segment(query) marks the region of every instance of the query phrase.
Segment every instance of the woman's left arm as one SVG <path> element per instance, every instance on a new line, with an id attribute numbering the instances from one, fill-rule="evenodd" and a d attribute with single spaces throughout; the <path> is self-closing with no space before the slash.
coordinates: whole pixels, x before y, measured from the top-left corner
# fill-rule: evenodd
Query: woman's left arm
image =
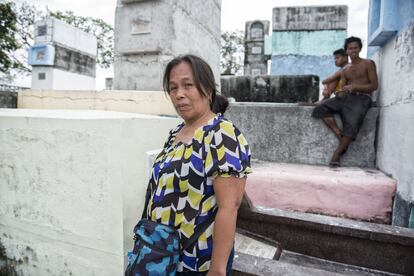
<path id="1" fill-rule="evenodd" d="M 239 178 L 234 176 L 226 177 L 217 176 L 214 181 L 214 190 L 216 197 L 218 209 L 215 220 L 214 228 L 212 260 L 211 259 L 210 269 L 207 275 L 210 276 L 226 275 L 226 271 L 228 259 L 234 244 L 237 215 L 238 209 L 241 203 L 246 182 L 246 178 L 244 177 Z"/>

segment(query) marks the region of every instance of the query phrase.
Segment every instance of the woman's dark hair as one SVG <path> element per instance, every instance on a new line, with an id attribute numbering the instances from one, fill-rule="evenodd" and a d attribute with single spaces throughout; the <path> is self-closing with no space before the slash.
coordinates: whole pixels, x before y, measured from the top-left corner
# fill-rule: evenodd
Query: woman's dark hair
<path id="1" fill-rule="evenodd" d="M 169 85 L 170 79 L 170 74 L 173 68 L 183 62 L 186 62 L 190 64 L 194 78 L 195 85 L 201 95 L 208 98 L 211 94 L 211 99 L 210 108 L 212 108 L 216 98 L 217 90 L 213 72 L 211 68 L 206 61 L 199 57 L 191 54 L 182 55 L 175 58 L 168 63 L 165 69 L 163 77 L 163 88 L 169 95 L 170 89 Z"/>
<path id="2" fill-rule="evenodd" d="M 215 100 L 212 107 L 212 111 L 217 114 L 217 113 L 221 113 L 223 116 L 226 110 L 229 105 L 229 102 L 226 97 L 220 94 L 217 94 L 215 98 Z"/>
<path id="3" fill-rule="evenodd" d="M 345 50 L 341 48 L 342 49 L 338 49 L 333 52 L 333 55 L 340 55 L 344 57 L 349 56 L 347 55 Z"/>
<path id="4" fill-rule="evenodd" d="M 358 43 L 360 48 L 362 49 L 362 43 L 361 39 L 357 37 L 352 36 L 350 37 L 346 39 L 345 38 L 344 49 L 347 50 L 347 47 L 349 43 L 356 42 Z"/>

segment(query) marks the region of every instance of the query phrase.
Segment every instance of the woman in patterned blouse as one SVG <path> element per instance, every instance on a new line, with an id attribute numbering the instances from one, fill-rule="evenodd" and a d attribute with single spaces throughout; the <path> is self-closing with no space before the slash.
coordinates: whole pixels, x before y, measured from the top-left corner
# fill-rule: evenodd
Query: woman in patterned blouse
<path id="1" fill-rule="evenodd" d="M 246 140 L 239 130 L 219 113 L 215 114 L 212 109 L 217 91 L 213 73 L 209 65 L 199 57 L 191 55 L 184 55 L 176 58 L 169 62 L 165 70 L 163 81 L 164 90 L 168 93 L 177 112 L 182 118 L 184 122 L 171 131 L 162 151 L 157 157 L 153 165 L 150 186 L 151 195 L 147 209 L 148 218 L 157 222 L 175 227 L 179 231 L 182 244 L 196 231 L 197 227 L 217 212 L 214 221 L 193 245 L 189 246 L 180 257 L 177 275 L 229 275 L 232 263 L 237 211 L 242 199 L 247 174 L 251 172 L 250 163 L 250 150 Z"/>

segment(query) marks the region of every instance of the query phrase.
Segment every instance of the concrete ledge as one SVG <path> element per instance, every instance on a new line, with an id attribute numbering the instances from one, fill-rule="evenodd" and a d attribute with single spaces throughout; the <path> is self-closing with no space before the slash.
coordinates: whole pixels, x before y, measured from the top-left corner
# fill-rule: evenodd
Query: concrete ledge
<path id="1" fill-rule="evenodd" d="M 122 275 L 124 268 L 124 259 L 126 252 L 132 248 L 132 230 L 142 211 L 147 183 L 147 151 L 162 146 L 168 135 L 168 131 L 178 123 L 177 119 L 138 114 L 98 111 L 6 109 L 0 109 L 0 225 L 0 267 L 5 264 L 18 275 Z"/>
<path id="2" fill-rule="evenodd" d="M 161 115 L 176 116 L 175 110 L 168 97 L 168 95 L 161 91 L 75 91 L 53 90 L 25 90 L 18 93 L 18 108 L 41 109 L 67 109 L 90 110 L 105 110 L 127 112 L 146 114 Z"/>
<path id="3" fill-rule="evenodd" d="M 376 170 L 365 170 L 357 168 L 345 168 L 331 169 L 327 167 L 277 163 L 263 163 L 254 165 L 254 173 L 247 178 L 246 195 L 254 208 L 270 208 L 328 215 L 381 223 L 390 223 L 393 200 L 397 185 L 395 180 Z"/>
<path id="4" fill-rule="evenodd" d="M 297 104 L 267 103 L 231 103 L 225 115 L 243 132 L 251 147 L 253 158 L 261 160 L 282 163 L 292 163 L 316 165 L 327 165 L 338 143 L 337 138 L 324 124 L 321 120 L 314 119 L 311 115 L 314 106 L 301 106 Z M 375 164 L 375 137 L 377 124 L 378 108 L 371 108 L 368 112 L 361 129 L 357 137 L 341 160 L 342 166 L 352 166 L 373 168 Z M 338 117 L 336 117 L 339 127 L 343 126 Z"/>

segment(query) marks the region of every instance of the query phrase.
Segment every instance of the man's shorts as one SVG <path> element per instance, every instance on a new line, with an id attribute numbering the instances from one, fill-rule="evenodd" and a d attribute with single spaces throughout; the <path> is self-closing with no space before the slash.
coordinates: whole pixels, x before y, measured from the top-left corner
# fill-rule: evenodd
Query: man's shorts
<path id="1" fill-rule="evenodd" d="M 372 103 L 371 97 L 369 95 L 365 95 L 361 93 L 348 93 L 340 97 L 335 97 L 327 100 L 323 102 L 313 110 L 312 116 L 319 119 L 327 117 L 333 117 L 333 114 L 339 114 L 341 117 L 343 125 L 342 135 L 350 138 L 355 139 L 362 124 L 366 114 L 368 110 Z"/>

